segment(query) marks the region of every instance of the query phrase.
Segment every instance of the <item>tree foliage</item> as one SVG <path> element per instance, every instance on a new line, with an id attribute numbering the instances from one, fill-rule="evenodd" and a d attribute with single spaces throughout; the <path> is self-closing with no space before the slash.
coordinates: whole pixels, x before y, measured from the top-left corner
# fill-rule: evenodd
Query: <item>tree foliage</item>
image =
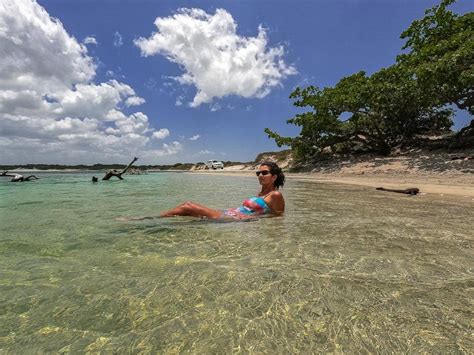
<path id="1" fill-rule="evenodd" d="M 408 29 L 402 33 L 401 37 L 407 39 L 405 46 L 407 53 L 399 55 L 395 64 L 368 76 L 362 71 L 342 79 L 333 87 L 320 88 L 313 86 L 296 89 L 290 96 L 296 107 L 310 108 L 308 112 L 298 114 L 287 122 L 302 128 L 298 137 L 282 137 L 268 128 L 264 131 L 280 145 L 291 145 L 297 159 L 311 158 L 325 151 L 338 152 L 368 151 L 388 154 L 393 148 L 408 144 L 419 134 L 433 131 L 437 132 L 449 130 L 452 125 L 453 111 L 446 106 L 452 104 L 473 114 L 473 40 L 472 12 L 461 17 L 445 9 L 454 0 L 444 0 L 440 5 L 432 9 L 427 10 L 423 19 L 414 21 Z"/>
<path id="2" fill-rule="evenodd" d="M 422 87 L 429 92 L 433 99 L 433 103 L 441 106 L 445 104 L 453 104 L 462 110 L 467 110 L 474 115 L 474 13 L 470 12 L 462 16 L 457 15 L 445 8 L 455 0 L 443 0 L 439 6 L 427 10 L 423 19 L 414 21 L 407 30 L 401 34 L 401 39 L 406 39 L 406 43 L 403 49 L 409 49 L 408 53 L 397 56 L 397 62 L 411 70 Z"/>

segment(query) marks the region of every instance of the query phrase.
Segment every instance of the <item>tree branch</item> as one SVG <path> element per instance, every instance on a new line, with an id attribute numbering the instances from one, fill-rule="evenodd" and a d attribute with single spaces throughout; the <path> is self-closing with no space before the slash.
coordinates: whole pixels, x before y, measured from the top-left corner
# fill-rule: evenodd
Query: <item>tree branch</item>
<path id="1" fill-rule="evenodd" d="M 135 156 L 131 163 L 129 163 L 127 167 L 126 167 L 120 172 L 116 172 L 118 171 L 114 170 L 107 172 L 105 176 L 101 179 L 104 180 L 109 180 L 110 178 L 115 176 L 121 180 L 123 180 L 124 179 L 120 176 L 122 175 L 132 166 L 134 162 L 138 160 L 137 156 L 136 158 Z"/>

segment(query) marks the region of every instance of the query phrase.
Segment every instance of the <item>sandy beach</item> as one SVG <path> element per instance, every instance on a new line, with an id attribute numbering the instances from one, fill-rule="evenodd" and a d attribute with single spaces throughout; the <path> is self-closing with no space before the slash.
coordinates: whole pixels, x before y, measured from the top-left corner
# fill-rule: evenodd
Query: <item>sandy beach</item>
<path id="1" fill-rule="evenodd" d="M 342 162 L 326 167 L 315 169 L 311 172 L 299 173 L 286 173 L 287 179 L 302 181 L 310 181 L 322 183 L 335 183 L 374 187 L 382 187 L 396 189 L 402 189 L 416 187 L 420 189 L 420 193 L 458 196 L 474 201 L 474 160 L 452 160 L 452 157 L 446 156 L 435 159 L 431 156 L 421 156 L 415 157 L 378 158 L 370 160 L 357 162 L 352 161 Z M 229 166 L 220 171 L 197 170 L 192 173 L 207 174 L 215 174 L 253 176 L 254 168 L 243 165 Z"/>
<path id="2" fill-rule="evenodd" d="M 388 174 L 376 176 L 372 175 L 354 176 L 342 174 L 302 173 L 286 173 L 287 179 L 324 183 L 337 183 L 373 187 L 381 187 L 397 189 L 402 189 L 415 187 L 419 188 L 421 193 L 445 195 L 452 195 L 470 198 L 474 201 L 474 176 L 470 174 L 455 175 L 455 174 L 436 175 L 432 174 L 415 174 L 408 176 L 392 175 Z M 252 171 L 247 171 L 223 170 L 221 171 L 196 171 L 191 173 L 198 174 L 211 174 L 248 176 L 253 178 Z"/>
<path id="3" fill-rule="evenodd" d="M 312 182 L 346 184 L 371 187 L 381 187 L 394 189 L 419 188 L 421 194 L 450 195 L 474 200 L 474 152 L 468 151 L 461 154 L 449 153 L 435 154 L 425 153 L 392 157 L 380 157 L 365 159 L 350 159 L 327 162 L 305 172 L 294 173 L 286 172 L 287 179 Z M 159 170 L 159 172 L 175 172 L 197 174 L 213 174 L 235 176 L 245 176 L 254 177 L 254 172 L 258 164 L 254 163 L 248 163 L 239 165 L 226 166 L 223 170 L 204 170 L 200 169 L 182 170 Z M 42 172 L 73 172 L 84 171 L 75 169 L 53 170 L 23 169 L 12 169 L 11 173 L 30 174 Z M 288 170 L 291 163 L 291 158 L 277 162 L 284 170 Z M 91 173 L 101 174 L 101 171 L 91 170 Z M 269 155 L 270 160 L 274 160 L 274 156 Z M 157 172 L 150 169 L 150 173 Z"/>

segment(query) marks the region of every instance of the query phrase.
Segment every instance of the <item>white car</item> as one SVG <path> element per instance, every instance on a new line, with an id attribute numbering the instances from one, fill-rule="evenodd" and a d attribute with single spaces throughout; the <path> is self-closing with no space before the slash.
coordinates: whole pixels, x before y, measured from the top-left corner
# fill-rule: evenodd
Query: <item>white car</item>
<path id="1" fill-rule="evenodd" d="M 206 163 L 206 167 L 207 169 L 211 169 L 211 168 L 215 170 L 218 169 L 223 169 L 224 167 L 224 165 L 222 161 L 212 160 L 208 160 Z"/>

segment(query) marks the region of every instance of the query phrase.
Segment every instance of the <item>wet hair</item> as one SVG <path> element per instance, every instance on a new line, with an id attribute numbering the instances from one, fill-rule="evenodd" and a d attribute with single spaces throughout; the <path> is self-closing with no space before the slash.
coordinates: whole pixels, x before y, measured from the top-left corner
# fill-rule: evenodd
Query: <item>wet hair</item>
<path id="1" fill-rule="evenodd" d="M 261 163 L 260 162 L 260 166 L 264 165 L 270 168 L 270 173 L 277 176 L 277 178 L 274 182 L 274 186 L 277 190 L 278 188 L 283 186 L 285 181 L 285 177 L 283 172 L 281 168 L 275 163 L 270 161 L 265 161 Z"/>

